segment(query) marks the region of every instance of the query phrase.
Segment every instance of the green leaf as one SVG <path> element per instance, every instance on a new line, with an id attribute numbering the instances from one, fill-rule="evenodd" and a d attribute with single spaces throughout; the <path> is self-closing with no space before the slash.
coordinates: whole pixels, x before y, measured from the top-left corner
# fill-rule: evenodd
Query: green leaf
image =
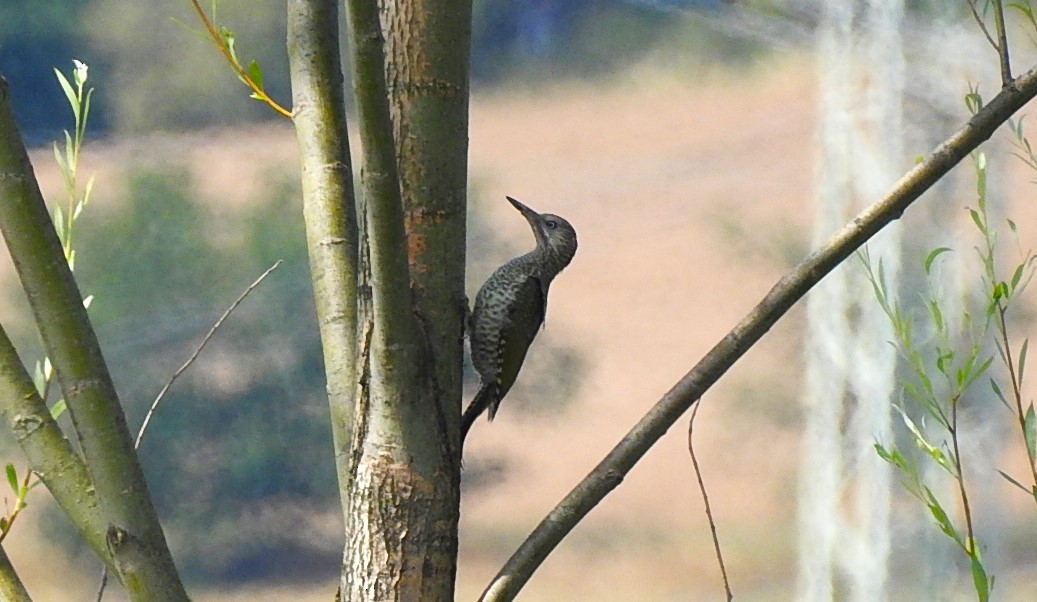
<path id="1" fill-rule="evenodd" d="M 221 27 L 219 31 L 220 37 L 227 49 L 235 65 L 240 65 L 240 62 L 236 54 L 235 45 L 235 34 L 230 30 L 225 27 Z"/>
<path id="2" fill-rule="evenodd" d="M 947 247 L 939 247 L 930 252 L 927 256 L 925 260 L 924 267 L 926 274 L 930 274 L 932 265 L 936 258 L 945 253 L 953 251 L 952 249 Z"/>
<path id="3" fill-rule="evenodd" d="M 987 232 L 985 225 L 984 225 L 979 213 L 973 209 L 969 209 L 970 215 L 974 223 L 980 231 L 981 233 L 986 234 Z"/>
<path id="4" fill-rule="evenodd" d="M 68 163 L 71 167 L 75 162 L 76 153 L 74 149 L 75 147 L 73 142 L 72 137 L 68 131 L 64 130 L 63 132 L 65 141 L 65 152 Z"/>
<path id="5" fill-rule="evenodd" d="M 937 447 L 928 442 L 914 422 L 907 414 L 898 408 L 900 412 L 902 419 L 912 435 L 915 445 L 922 451 L 932 458 L 937 464 L 954 474 L 953 468 L 942 451 Z"/>
<path id="6" fill-rule="evenodd" d="M 993 356 L 989 356 L 978 368 L 971 370 L 971 368 L 973 363 L 970 357 L 970 370 L 960 385 L 962 390 L 966 389 L 974 383 L 976 379 L 986 373 L 994 359 Z"/>
<path id="7" fill-rule="evenodd" d="M 995 380 L 991 377 L 990 382 L 991 387 L 995 394 L 1007 409 L 1014 412 L 1012 407 L 1007 400 Z"/>
<path id="8" fill-rule="evenodd" d="M 76 213 L 77 218 L 81 211 L 90 201 L 96 174 L 92 174 L 88 179 L 86 184 L 82 198 L 77 206 Z"/>
<path id="9" fill-rule="evenodd" d="M 82 142 L 83 135 L 85 131 L 91 106 L 91 100 L 94 89 L 90 88 L 87 92 L 83 101 L 82 108 L 82 114 L 79 122 L 80 126 L 79 130 L 80 138 L 80 145 Z"/>
<path id="10" fill-rule="evenodd" d="M 930 314 L 932 318 L 934 327 L 938 332 L 942 332 L 944 329 L 944 322 L 942 317 L 942 313 L 936 300 L 931 300 L 929 303 Z"/>
<path id="11" fill-rule="evenodd" d="M 992 582 L 988 578 L 987 574 L 977 553 L 971 556 L 971 571 L 979 602 L 988 602 L 990 597 Z"/>
<path id="12" fill-rule="evenodd" d="M 1008 6 L 1017 10 L 1027 17 L 1027 18 L 1033 26 L 1037 27 L 1037 19 L 1035 19 L 1033 11 L 1028 2 L 1024 4 L 1020 2 L 1009 2 Z"/>
<path id="13" fill-rule="evenodd" d="M 1020 489 L 1027 494 L 1031 493 L 1029 489 L 1018 481 L 1003 471 L 999 469 L 996 471 L 1004 478 L 1012 484 Z"/>
<path id="14" fill-rule="evenodd" d="M 907 462 L 896 448 L 887 449 L 881 443 L 875 443 L 874 447 L 879 457 L 885 461 L 890 463 L 902 470 L 907 470 Z"/>
<path id="15" fill-rule="evenodd" d="M 1025 267 L 1025 263 L 1024 263 L 1017 266 L 1013 273 L 1011 279 L 1010 290 L 1015 290 L 1021 280 L 1024 273 Z"/>
<path id="16" fill-rule="evenodd" d="M 69 103 L 73 108 L 74 112 L 78 112 L 78 102 L 76 94 L 71 84 L 63 74 L 57 69 L 57 68 L 53 68 L 61 87 L 64 92 Z"/>
<path id="17" fill-rule="evenodd" d="M 987 310 L 988 316 L 993 315 L 998 307 L 999 302 L 1007 298 L 1007 285 L 1003 282 L 998 282 L 993 286 L 991 297 L 991 302 Z"/>
<path id="18" fill-rule="evenodd" d="M 964 543 L 949 517 L 931 491 L 927 486 L 924 490 L 926 498 L 926 504 L 935 520 L 941 531 L 947 535 L 965 549 Z"/>
<path id="19" fill-rule="evenodd" d="M 262 72 L 258 64 L 255 60 L 249 62 L 247 73 L 248 72 L 249 76 L 259 89 L 263 89 L 263 77 Z"/>
<path id="20" fill-rule="evenodd" d="M 983 101 L 977 89 L 970 86 L 970 92 L 965 95 L 965 103 L 970 113 L 975 114 L 982 108 Z"/>
<path id="21" fill-rule="evenodd" d="M 59 239 L 63 244 L 66 239 L 65 232 L 65 225 L 63 213 L 60 205 L 56 205 L 54 211 L 53 219 L 55 230 Z"/>
<path id="22" fill-rule="evenodd" d="M 66 179 L 67 180 L 68 176 L 69 168 L 64 156 L 60 151 L 58 146 L 56 142 L 53 145 L 53 151 L 56 163 L 58 164 L 60 170 Z"/>
<path id="23" fill-rule="evenodd" d="M 19 490 L 19 483 L 17 473 L 15 468 L 13 464 L 8 463 L 5 468 L 8 483 L 11 488 L 16 494 Z"/>
<path id="24" fill-rule="evenodd" d="M 1035 414 L 1033 403 L 1030 402 L 1025 415 L 1023 429 L 1024 427 L 1024 437 L 1027 450 L 1032 463 L 1037 461 L 1037 417 Z"/>
<path id="25" fill-rule="evenodd" d="M 1025 368 L 1028 350 L 1028 338 L 1025 338 L 1020 350 L 1018 362 L 1018 385 L 1020 390 L 1022 389 L 1025 371 Z"/>

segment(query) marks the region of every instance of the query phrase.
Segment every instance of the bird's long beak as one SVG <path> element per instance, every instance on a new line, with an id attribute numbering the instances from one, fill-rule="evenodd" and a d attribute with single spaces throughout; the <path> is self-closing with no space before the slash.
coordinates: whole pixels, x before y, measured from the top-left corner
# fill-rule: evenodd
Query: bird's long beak
<path id="1" fill-rule="evenodd" d="M 506 197 L 509 202 L 522 214 L 529 224 L 537 241 L 538 248 L 549 246 L 548 236 L 544 228 L 544 219 L 540 214 L 512 197 Z"/>
<path id="2" fill-rule="evenodd" d="M 533 226 L 539 218 L 539 214 L 519 201 L 509 196 L 508 195 L 507 199 L 527 220 Z"/>

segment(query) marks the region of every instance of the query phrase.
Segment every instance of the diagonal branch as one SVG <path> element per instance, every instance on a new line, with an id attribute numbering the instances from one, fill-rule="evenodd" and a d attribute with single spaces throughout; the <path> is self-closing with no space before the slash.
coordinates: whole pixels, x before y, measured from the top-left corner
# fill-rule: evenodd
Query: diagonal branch
<path id="1" fill-rule="evenodd" d="M 198 358 L 203 350 L 229 316 L 260 283 L 271 273 L 280 266 L 283 261 L 279 259 L 252 282 L 219 317 L 203 338 L 199 344 L 188 358 L 173 374 L 160 391 L 150 406 L 134 441 L 134 449 L 139 449 L 143 438 L 154 415 L 165 396 L 175 382 Z"/>
<path id="2" fill-rule="evenodd" d="M 102 519 L 93 490 L 89 474 L 85 465 L 61 430 L 24 367 L 4 329 L 0 326 L 0 412 L 28 461 L 29 467 L 40 478 L 81 535 L 95 550 L 103 549 L 106 524 Z"/>
<path id="3" fill-rule="evenodd" d="M 51 359 L 77 435 L 103 520 L 128 532 L 152 548 L 146 563 L 133 565 L 134 575 L 121 574 L 124 586 L 138 594 L 143 591 L 161 592 L 171 600 L 186 598 L 151 500 L 122 409 L 100 347 L 42 196 L 14 118 L 6 82 L 0 77 L 0 229 L 28 300 L 47 355 Z M 103 558 L 105 547 L 94 549 Z"/>
<path id="4" fill-rule="evenodd" d="M 927 159 L 910 170 L 885 197 L 864 210 L 783 277 L 748 315 L 736 326 L 649 411 L 583 481 L 576 486 L 543 520 L 513 555 L 483 593 L 482 601 L 512 600 L 537 568 L 572 528 L 611 491 L 618 486 L 633 466 L 698 399 L 799 300 L 825 276 L 880 230 L 891 222 L 967 155 L 992 136 L 996 129 L 1037 95 L 1037 66 L 1008 85 L 959 130 L 935 149 Z"/>
<path id="5" fill-rule="evenodd" d="M 255 77 L 244 68 L 215 25 L 208 17 L 197 0 L 191 0 L 194 9 L 205 29 L 211 41 L 217 48 L 234 71 L 237 76 L 252 92 L 253 97 L 265 103 L 281 116 L 291 119 L 293 115 L 291 111 L 283 107 L 268 95 L 260 82 L 257 82 Z"/>

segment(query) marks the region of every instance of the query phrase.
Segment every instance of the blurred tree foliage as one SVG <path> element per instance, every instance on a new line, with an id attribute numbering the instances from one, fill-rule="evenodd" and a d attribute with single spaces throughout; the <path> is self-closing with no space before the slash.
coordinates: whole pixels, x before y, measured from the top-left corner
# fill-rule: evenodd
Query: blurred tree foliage
<path id="1" fill-rule="evenodd" d="M 95 100 L 95 129 L 134 132 L 193 129 L 274 118 L 267 109 L 251 99 L 209 43 L 191 34 L 200 27 L 188 0 L 66 0 L 62 1 L 4 0 L 0 4 L 0 71 L 12 82 L 17 116 L 34 144 L 56 137 L 65 116 L 64 99 L 51 77 L 51 67 L 66 66 L 74 57 L 90 64 L 94 81 L 106 83 Z M 787 18 L 781 0 L 746 0 L 734 6 L 725 0 L 475 0 L 473 23 L 473 77 L 484 84 L 521 80 L 598 77 L 632 64 L 649 63 L 678 68 L 692 76 L 715 65 L 747 62 L 765 50 L 763 42 L 722 32 L 715 24 L 727 10 L 751 10 L 778 19 Z M 290 97 L 284 42 L 284 3 L 249 0 L 219 0 L 216 20 L 236 33 L 238 54 L 246 62 L 257 59 L 271 94 L 286 103 Z M 943 0 L 909 0 L 908 11 L 929 14 L 966 11 L 965 3 L 948 3 Z"/>
<path id="2" fill-rule="evenodd" d="M 201 28 L 188 0 L 68 0 L 64 2 L 40 2 L 36 0 L 5 0 L 0 3 L 0 71 L 12 81 L 20 121 L 34 142 L 43 142 L 59 134 L 65 115 L 60 89 L 52 82 L 51 69 L 77 58 L 89 63 L 94 82 L 104 82 L 94 100 L 98 118 L 95 128 L 126 133 L 162 130 L 188 130 L 273 118 L 268 109 L 252 100 L 209 43 L 191 32 Z M 722 9 L 716 0 L 697 0 L 679 3 L 683 12 L 673 13 L 664 3 L 609 0 L 476 0 L 473 24 L 473 76 L 484 84 L 505 82 L 537 67 L 537 82 L 547 78 L 595 77 L 633 63 L 659 59 L 682 68 L 745 60 L 760 50 L 757 44 L 720 33 L 685 8 Z M 246 62 L 255 59 L 262 67 L 267 89 L 285 103 L 290 98 L 284 42 L 284 3 L 249 0 L 219 0 L 216 21 L 236 33 L 238 55 Z"/>
<path id="3" fill-rule="evenodd" d="M 96 296 L 90 310 L 133 429 L 137 429 L 159 389 L 189 356 L 221 313 L 263 270 L 281 258 L 285 262 L 238 307 L 189 371 L 177 382 L 162 403 L 141 446 L 141 459 L 178 561 L 186 576 L 195 580 L 242 580 L 301 571 L 322 571 L 329 579 L 335 574 L 341 554 L 341 528 L 326 522 L 322 531 L 307 522 L 340 520 L 318 335 L 314 320 L 301 221 L 298 217 L 297 182 L 273 176 L 263 198 L 247 199 L 248 205 L 228 209 L 213 201 L 197 199 L 187 171 L 175 167 L 132 174 L 125 199 L 92 207 L 77 235 L 77 274 L 81 287 Z"/>

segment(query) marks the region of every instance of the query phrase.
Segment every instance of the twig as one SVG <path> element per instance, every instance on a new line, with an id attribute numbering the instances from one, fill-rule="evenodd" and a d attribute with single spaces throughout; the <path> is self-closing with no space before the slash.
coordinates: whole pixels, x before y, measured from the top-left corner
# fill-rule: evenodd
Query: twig
<path id="1" fill-rule="evenodd" d="M 954 458 L 955 475 L 961 500 L 964 517 L 966 522 L 967 540 L 964 544 L 964 551 L 971 559 L 975 559 L 977 554 L 971 510 L 967 493 L 959 447 L 958 406 L 961 398 L 955 397 L 951 402 L 951 425 L 950 432 Z"/>
<path id="2" fill-rule="evenodd" d="M 11 530 L 17 518 L 23 509 L 27 506 L 22 495 L 22 491 L 27 491 L 29 487 L 29 482 L 33 474 L 32 469 L 28 469 L 21 485 L 21 491 L 15 492 L 18 496 L 16 500 L 14 509 L 8 518 L 6 526 L 0 533 L 0 543 L 2 543 Z"/>
<path id="3" fill-rule="evenodd" d="M 278 260 L 247 287 L 216 321 L 198 346 L 188 359 L 175 372 L 162 388 L 151 405 L 143 421 L 134 443 L 134 449 L 139 449 L 140 444 L 153 416 L 162 400 L 172 385 L 194 362 L 199 356 L 201 352 L 229 316 L 260 283 L 284 261 Z M 108 580 L 108 568 L 106 564 L 102 571 L 99 586 L 95 600 L 101 602 Z"/>
<path id="4" fill-rule="evenodd" d="M 690 417 L 688 431 L 688 448 L 703 501 L 719 566 L 722 575 L 727 601 L 731 602 L 734 598 L 731 590 L 725 565 L 722 556 L 721 548 L 708 497 L 694 449 L 693 440 L 693 429 L 698 410 L 702 403 L 694 405 Z"/>
<path id="5" fill-rule="evenodd" d="M 145 417 L 134 444 L 134 448 L 138 449 L 152 418 L 160 403 L 172 385 L 194 362 L 222 324 L 229 316 L 258 285 L 284 261 L 278 260 L 243 291 L 239 297 L 229 306 L 211 328 L 192 354 L 163 387 L 151 405 Z"/>
<path id="6" fill-rule="evenodd" d="M 1004 349 L 1005 362 L 1008 370 L 1013 391 L 1013 396 L 1016 406 L 1017 415 L 1027 457 L 1027 463 L 1031 472 L 1032 484 L 1031 491 L 1037 490 L 1037 466 L 1034 459 L 1030 454 L 1029 447 L 1024 444 L 1027 440 L 1026 413 L 1023 408 L 1020 387 L 1020 379 L 1023 375 L 1016 375 L 1016 368 L 1011 349 L 1006 320 L 1006 308 L 998 301 L 997 311 L 999 320 L 998 327 Z"/>
<path id="7" fill-rule="evenodd" d="M 996 39 L 992 36 L 977 8 L 974 0 L 966 0 L 969 6 L 973 16 L 987 40 L 997 53 L 999 57 L 1000 71 L 1003 86 L 1008 86 L 1012 80 L 1006 28 L 1002 3 L 998 0 L 993 0 Z"/>
<path id="8" fill-rule="evenodd" d="M 101 602 L 105 591 L 108 579 L 108 574 L 107 565 L 105 565 L 101 575 L 99 586 L 96 597 L 95 598 L 95 602 Z"/>
<path id="9" fill-rule="evenodd" d="M 264 102 L 279 114 L 289 119 L 293 117 L 292 112 L 284 108 L 269 96 L 262 87 L 254 81 L 250 74 L 243 68 L 227 46 L 219 32 L 207 16 L 197 0 L 191 0 L 194 8 L 207 32 L 216 46 L 223 55 L 237 75 L 253 92 L 258 99 Z"/>
<path id="10" fill-rule="evenodd" d="M 982 17 L 979 13 L 974 0 L 966 0 L 970 8 L 974 18 L 990 44 L 994 49 L 1000 53 L 1000 49 L 997 42 L 990 33 Z"/>
<path id="11" fill-rule="evenodd" d="M 1003 7 L 1001 0 L 993 0 L 995 27 L 998 40 L 996 48 L 998 52 L 1000 65 L 1002 84 L 1004 86 L 1008 86 L 1012 80 L 1007 35 L 1004 16 Z"/>

